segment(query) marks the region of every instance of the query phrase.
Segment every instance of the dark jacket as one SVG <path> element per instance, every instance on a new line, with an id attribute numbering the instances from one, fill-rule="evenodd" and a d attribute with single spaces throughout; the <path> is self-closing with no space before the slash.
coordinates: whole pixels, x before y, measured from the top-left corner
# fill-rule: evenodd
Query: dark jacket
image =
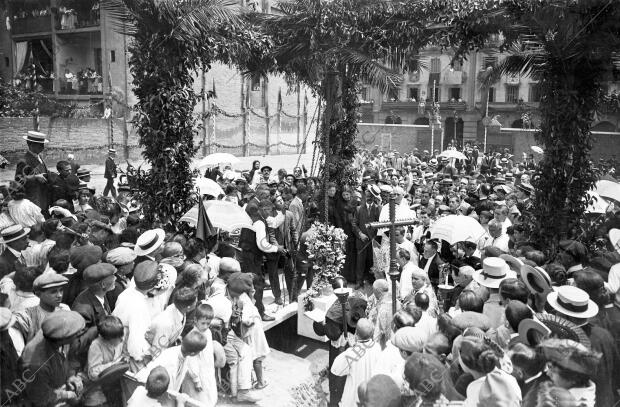
<path id="1" fill-rule="evenodd" d="M 112 158 L 108 157 L 105 162 L 105 165 L 104 178 L 109 179 L 113 179 L 117 177 L 117 171 L 116 164 Z"/>
<path id="2" fill-rule="evenodd" d="M 364 249 L 364 247 L 371 247 L 367 242 L 363 242 L 360 238 L 360 233 L 367 235 L 371 240 L 375 237 L 377 233 L 376 229 L 370 229 L 366 227 L 366 224 L 370 222 L 375 222 L 379 220 L 380 212 L 380 208 L 376 205 L 371 205 L 370 210 L 364 202 L 356 210 L 352 225 L 352 229 L 357 241 L 357 250 L 360 251 Z"/>
<path id="3" fill-rule="evenodd" d="M 39 162 L 38 157 L 29 151 L 27 151 L 21 160 L 17 163 L 15 176 L 15 180 L 24 186 L 26 197 L 28 199 L 40 207 L 42 212 L 46 213 L 49 206 L 48 185 L 40 182 L 35 179 L 27 180 L 24 177 L 37 174 L 43 174 L 49 177 L 49 173 L 45 163 Z"/>
<path id="4" fill-rule="evenodd" d="M 72 343 L 71 347 L 81 365 L 85 367 L 87 360 L 88 350 L 93 340 L 97 338 L 98 334 L 97 326 L 103 317 L 110 315 L 111 311 L 106 297 L 104 295 L 104 302 L 103 306 L 90 289 L 86 289 L 77 296 L 72 306 L 72 310 L 78 312 L 85 319 L 85 331 Z"/>
<path id="5" fill-rule="evenodd" d="M 0 278 L 1 278 L 15 271 L 15 264 L 17 263 L 18 259 L 10 250 L 6 249 L 0 256 Z"/>
<path id="6" fill-rule="evenodd" d="M 428 269 L 428 276 L 430 280 L 433 285 L 437 285 L 439 276 L 439 266 L 444 262 L 440 258 L 439 254 L 436 254 L 433 258 L 431 264 Z M 428 260 L 422 256 L 419 262 L 419 268 L 424 269 Z"/>

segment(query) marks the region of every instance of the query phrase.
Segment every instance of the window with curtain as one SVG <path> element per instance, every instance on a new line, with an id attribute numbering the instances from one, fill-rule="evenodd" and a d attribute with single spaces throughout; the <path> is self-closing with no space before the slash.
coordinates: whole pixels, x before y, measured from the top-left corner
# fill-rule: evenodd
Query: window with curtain
<path id="1" fill-rule="evenodd" d="M 505 102 L 508 103 L 517 103 L 519 99 L 519 86 L 517 85 L 507 85 L 506 88 L 506 93 Z"/>

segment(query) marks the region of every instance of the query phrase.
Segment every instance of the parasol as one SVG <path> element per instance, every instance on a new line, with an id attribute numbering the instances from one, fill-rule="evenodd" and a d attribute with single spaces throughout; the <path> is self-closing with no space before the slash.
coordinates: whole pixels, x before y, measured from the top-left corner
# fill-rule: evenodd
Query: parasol
<path id="1" fill-rule="evenodd" d="M 537 153 L 538 154 L 544 154 L 544 150 L 541 147 L 537 146 L 531 146 L 531 150 Z"/>
<path id="2" fill-rule="evenodd" d="M 485 233 L 484 228 L 473 217 L 458 215 L 448 215 L 436 221 L 430 228 L 431 234 L 431 238 L 441 239 L 446 241 L 451 245 L 463 241 L 467 241 L 477 243 Z"/>
<path id="3" fill-rule="evenodd" d="M 194 185 L 199 191 L 201 195 L 210 195 L 217 198 L 218 197 L 225 194 L 223 190 L 218 183 L 209 178 L 199 177 L 201 178 L 197 178 Z"/>
<path id="4" fill-rule="evenodd" d="M 203 158 L 198 164 L 198 168 L 202 168 L 218 166 L 219 164 L 224 163 L 235 164 L 239 162 L 239 159 L 233 155 L 229 153 L 213 153 Z"/>
<path id="5" fill-rule="evenodd" d="M 444 150 L 439 156 L 441 157 L 445 157 L 451 159 L 466 160 L 467 158 L 464 154 L 456 150 Z"/>
<path id="6" fill-rule="evenodd" d="M 230 233 L 238 229 L 245 228 L 253 229 L 253 223 L 250 217 L 243 208 L 231 202 L 218 200 L 210 200 L 203 202 L 205 208 L 212 225 L 225 231 Z M 186 213 L 180 220 L 186 222 L 191 226 L 196 226 L 198 218 L 198 206 L 195 206 Z"/>
<path id="7" fill-rule="evenodd" d="M 599 180 L 595 185 L 594 192 L 601 196 L 601 197 L 606 198 L 612 199 L 620 202 L 620 185 L 619 183 L 607 180 Z"/>

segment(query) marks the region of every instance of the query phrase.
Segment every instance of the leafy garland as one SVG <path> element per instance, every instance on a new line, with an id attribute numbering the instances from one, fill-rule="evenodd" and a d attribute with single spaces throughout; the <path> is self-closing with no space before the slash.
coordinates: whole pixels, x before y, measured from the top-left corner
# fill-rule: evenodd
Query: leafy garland
<path id="1" fill-rule="evenodd" d="M 313 309 L 312 298 L 318 297 L 324 288 L 331 286 L 333 280 L 340 275 L 340 271 L 344 265 L 346 257 L 344 247 L 347 236 L 342 229 L 338 228 L 318 222 L 315 222 L 309 230 L 310 236 L 306 243 L 307 246 L 308 258 L 312 261 L 314 273 L 313 281 L 304 298 L 304 308 L 309 311 Z"/>

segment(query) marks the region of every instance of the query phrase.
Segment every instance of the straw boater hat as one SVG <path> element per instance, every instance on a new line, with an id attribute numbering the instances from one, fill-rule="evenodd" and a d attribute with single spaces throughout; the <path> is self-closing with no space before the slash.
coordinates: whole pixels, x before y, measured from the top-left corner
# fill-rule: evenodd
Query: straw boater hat
<path id="1" fill-rule="evenodd" d="M 28 131 L 26 136 L 21 137 L 28 142 L 41 143 L 47 143 L 50 141 L 46 139 L 46 135 L 43 133 L 35 131 Z"/>
<path id="2" fill-rule="evenodd" d="M 516 273 L 512 271 L 504 259 L 497 257 L 486 257 L 483 262 L 483 269 L 476 271 L 473 275 L 474 281 L 487 288 L 499 288 L 500 282 L 507 278 L 516 278 Z"/>
<path id="3" fill-rule="evenodd" d="M 376 198 L 380 197 L 381 191 L 381 189 L 376 185 L 373 185 L 369 186 L 369 191 L 373 197 L 374 196 Z"/>
<path id="4" fill-rule="evenodd" d="M 589 296 L 585 290 L 572 286 L 561 286 L 555 291 L 548 294 L 547 301 L 549 305 L 562 314 L 571 317 L 585 319 L 593 317 L 598 314 L 598 307 L 594 301 L 590 300 Z"/>
<path id="5" fill-rule="evenodd" d="M 520 273 L 521 268 L 524 264 L 523 261 L 511 255 L 507 254 L 501 254 L 499 257 L 505 260 L 508 265 L 509 265 L 510 269 L 514 271 L 518 274 Z"/>
<path id="6" fill-rule="evenodd" d="M 3 229 L 0 232 L 0 243 L 6 244 L 17 240 L 25 236 L 27 236 L 30 231 L 30 228 L 24 228 L 20 225 L 13 225 Z"/>
<path id="7" fill-rule="evenodd" d="M 547 294 L 553 291 L 551 278 L 545 270 L 540 267 L 533 267 L 529 265 L 523 265 L 521 268 L 521 277 L 524 282 L 531 293 L 536 294 Z"/>
<path id="8" fill-rule="evenodd" d="M 615 250 L 620 253 L 620 229 L 615 228 L 611 228 L 609 232 L 609 239 Z"/>
<path id="9" fill-rule="evenodd" d="M 145 232 L 138 238 L 136 244 L 134 248 L 136 255 L 140 256 L 144 256 L 149 254 L 153 252 L 157 249 L 163 244 L 165 237 L 165 233 L 163 229 L 153 229 Z"/>

